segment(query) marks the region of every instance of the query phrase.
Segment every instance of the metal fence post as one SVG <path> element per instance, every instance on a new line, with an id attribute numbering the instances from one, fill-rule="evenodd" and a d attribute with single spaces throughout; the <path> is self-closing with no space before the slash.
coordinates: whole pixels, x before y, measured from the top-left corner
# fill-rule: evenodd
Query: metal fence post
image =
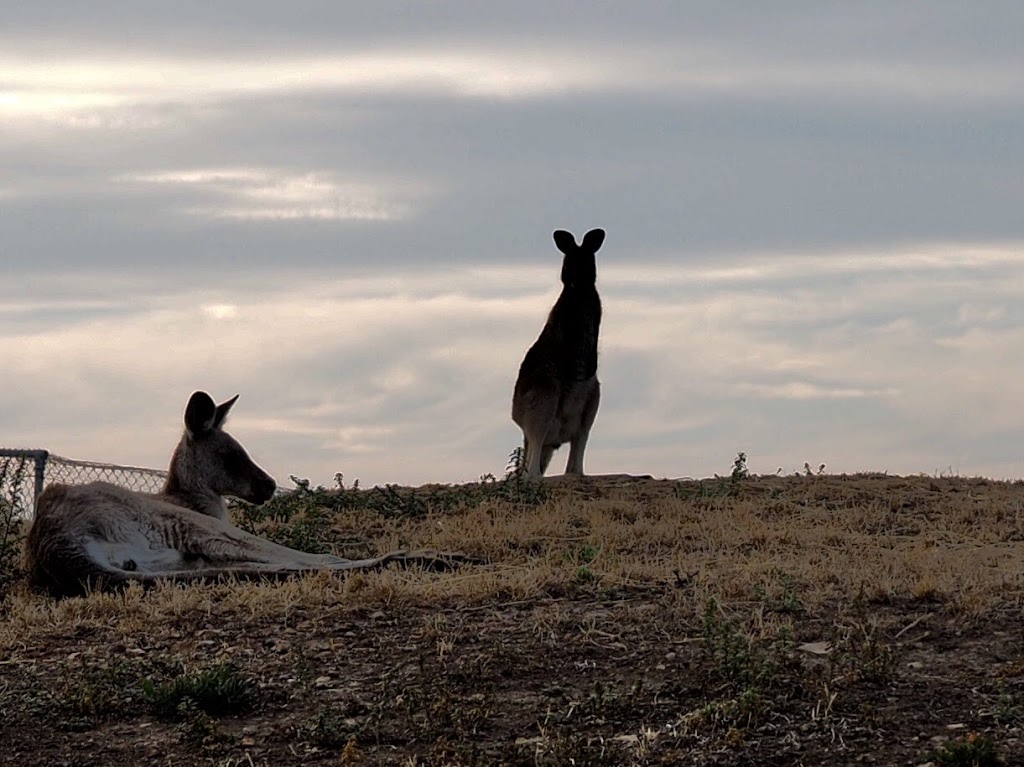
<path id="1" fill-rule="evenodd" d="M 46 450 L 36 451 L 34 458 L 35 471 L 34 500 L 35 502 L 42 492 L 44 484 L 46 464 L 49 454 Z"/>

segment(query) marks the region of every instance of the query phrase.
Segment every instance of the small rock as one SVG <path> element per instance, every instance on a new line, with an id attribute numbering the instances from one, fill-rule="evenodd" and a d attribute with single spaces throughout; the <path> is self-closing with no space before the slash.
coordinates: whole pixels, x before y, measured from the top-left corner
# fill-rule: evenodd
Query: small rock
<path id="1" fill-rule="evenodd" d="M 668 661 L 672 661 L 676 660 L 677 656 L 676 652 L 673 651 L 666 654 L 665 659 Z"/>
<path id="2" fill-rule="evenodd" d="M 817 641 L 803 644 L 797 647 L 796 650 L 818 655 L 826 655 L 830 653 L 832 648 L 829 642 L 825 641 Z"/>

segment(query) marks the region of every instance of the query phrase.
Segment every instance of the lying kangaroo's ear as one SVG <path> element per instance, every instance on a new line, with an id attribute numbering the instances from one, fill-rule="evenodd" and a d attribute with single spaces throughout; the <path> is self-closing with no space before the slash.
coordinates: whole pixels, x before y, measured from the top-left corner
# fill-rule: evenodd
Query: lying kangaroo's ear
<path id="1" fill-rule="evenodd" d="M 190 434 L 194 436 L 203 434 L 214 428 L 217 412 L 217 408 L 211 396 L 203 391 L 196 391 L 191 396 L 186 407 L 184 418 L 186 428 Z"/>
<path id="2" fill-rule="evenodd" d="M 553 234 L 554 241 L 557 247 L 562 253 L 567 255 L 575 251 L 577 246 L 574 237 L 570 232 L 563 230 L 556 230 Z"/>
<path id="3" fill-rule="evenodd" d="M 213 428 L 220 428 L 232 407 L 237 400 L 239 396 L 237 393 L 235 396 L 216 407 L 216 414 L 213 423 Z"/>
<path id="4" fill-rule="evenodd" d="M 605 231 L 599 228 L 595 228 L 587 233 L 584 237 L 581 248 L 591 253 L 596 253 L 603 243 L 605 238 Z"/>

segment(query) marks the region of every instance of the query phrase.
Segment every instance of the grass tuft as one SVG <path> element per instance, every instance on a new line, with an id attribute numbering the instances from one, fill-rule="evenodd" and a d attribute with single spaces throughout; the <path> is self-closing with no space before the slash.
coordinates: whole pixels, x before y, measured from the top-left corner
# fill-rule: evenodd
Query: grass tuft
<path id="1" fill-rule="evenodd" d="M 142 682 L 143 697 L 157 715 L 165 719 L 178 720 L 188 719 L 189 712 L 197 710 L 215 718 L 247 712 L 255 707 L 257 699 L 257 687 L 250 678 L 229 664 L 223 664 L 198 672 L 180 674 L 168 682 L 156 683 L 149 677 Z"/>

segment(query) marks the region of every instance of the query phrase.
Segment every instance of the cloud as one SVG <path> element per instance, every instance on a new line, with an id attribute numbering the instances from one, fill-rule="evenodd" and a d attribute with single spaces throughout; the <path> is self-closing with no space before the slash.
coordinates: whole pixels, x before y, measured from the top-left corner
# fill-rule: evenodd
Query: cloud
<path id="1" fill-rule="evenodd" d="M 871 102 L 885 100 L 938 105 L 1022 105 L 1024 70 L 999 59 L 950 59 L 949 51 L 910 55 L 904 50 L 879 50 L 870 60 L 855 50 L 822 51 L 804 47 L 775 48 L 734 39 L 621 40 L 613 49 L 602 42 L 579 40 L 546 46 L 541 38 L 514 41 L 451 40 L 432 45 L 322 45 L 317 51 L 271 47 L 259 57 L 241 49 L 213 53 L 160 46 L 154 51 L 105 48 L 46 57 L 12 39 L 0 61 L 5 80 L 0 93 L 0 116 L 7 120 L 52 120 L 71 128 L 138 129 L 141 125 L 137 110 L 178 103 L 204 105 L 244 98 L 307 94 L 442 96 L 469 99 L 533 99 L 585 94 L 640 94 L 675 100 L 706 99 L 710 97 Z M 103 116 L 116 110 L 118 117 Z"/>
<path id="2" fill-rule="evenodd" d="M 599 267 L 606 314 L 601 353 L 603 404 L 588 454 L 588 470 L 697 475 L 727 471 L 737 450 L 746 450 L 756 471 L 824 462 L 834 469 L 1009 471 L 1023 426 L 1011 384 L 1023 373 L 1012 354 L 1024 323 L 1019 281 L 1024 165 L 1018 142 L 1024 98 L 1019 6 L 1004 3 L 982 15 L 962 3 L 932 2 L 928 14 L 880 3 L 807 9 L 807 4 L 598 4 L 583 15 L 569 2 L 419 4 L 397 13 L 388 5 L 250 3 L 244 15 L 223 5 L 127 6 L 101 1 L 99 5 L 23 4 L 9 10 L 0 43 L 0 349 L 6 362 L 0 433 L 75 456 L 161 466 L 180 429 L 180 409 L 192 388 L 243 396 L 232 427 L 279 478 L 297 472 L 327 483 L 337 470 L 366 481 L 460 480 L 499 470 L 520 435 L 507 416 L 514 374 L 559 288 L 552 229 L 608 229 Z"/>
<path id="3" fill-rule="evenodd" d="M 393 181 L 389 190 L 383 184 L 333 179 L 330 174 L 313 172 L 298 174 L 267 168 L 215 168 L 137 173 L 125 175 L 114 180 L 124 183 L 178 186 L 196 192 L 198 196 L 213 198 L 212 202 L 182 208 L 183 213 L 205 217 L 250 220 L 293 220 L 297 219 L 387 221 L 404 217 L 409 212 L 409 203 L 401 199 L 414 184 L 407 182 Z"/>
<path id="4" fill-rule="evenodd" d="M 854 399 L 876 397 L 893 397 L 900 393 L 895 389 L 870 389 L 829 386 L 805 381 L 790 381 L 782 384 L 745 383 L 736 387 L 736 393 L 741 396 L 769 399 L 791 399 L 795 400 L 818 399 Z"/>

